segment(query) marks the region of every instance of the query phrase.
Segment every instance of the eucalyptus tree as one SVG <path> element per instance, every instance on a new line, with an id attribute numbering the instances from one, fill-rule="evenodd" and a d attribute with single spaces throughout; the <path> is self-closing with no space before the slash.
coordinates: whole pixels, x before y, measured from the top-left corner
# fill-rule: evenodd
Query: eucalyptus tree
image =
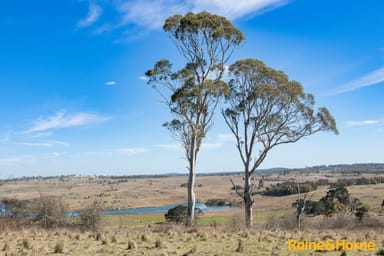
<path id="1" fill-rule="evenodd" d="M 187 225 L 193 225 L 194 218 L 195 198 L 194 190 L 197 158 L 203 140 L 212 124 L 214 113 L 220 99 L 224 95 L 229 91 L 228 85 L 222 79 L 226 64 L 235 49 L 244 39 L 243 34 L 236 28 L 226 18 L 206 12 L 202 12 L 195 14 L 190 12 L 185 15 L 173 15 L 166 20 L 163 28 L 170 36 L 179 53 L 183 56 L 186 62 L 183 68 L 173 71 L 173 64 L 168 60 L 160 60 L 155 64 L 153 69 L 146 72 L 149 84 L 153 86 L 163 99 L 173 115 L 174 119 L 164 124 L 182 144 L 188 164 L 189 175 L 188 184 L 188 198 Z"/>
<path id="2" fill-rule="evenodd" d="M 247 228 L 252 227 L 253 223 L 252 205 L 253 206 L 251 177 L 264 160 L 271 149 L 279 145 L 297 142 L 304 137 L 323 131 L 332 131 L 337 134 L 336 122 L 327 109 L 323 107 L 315 111 L 314 107 L 315 101 L 313 95 L 305 93 L 302 86 L 299 82 L 291 81 L 284 72 L 275 70 L 267 66 L 263 62 L 253 59 L 244 59 L 236 62 L 229 67 L 231 79 L 229 83 L 230 91 L 226 98 L 227 108 L 223 109 L 222 114 L 227 125 L 235 138 L 235 144 L 244 167 L 244 191 L 237 191 L 238 195 L 242 197 L 245 207 L 245 222 Z"/>

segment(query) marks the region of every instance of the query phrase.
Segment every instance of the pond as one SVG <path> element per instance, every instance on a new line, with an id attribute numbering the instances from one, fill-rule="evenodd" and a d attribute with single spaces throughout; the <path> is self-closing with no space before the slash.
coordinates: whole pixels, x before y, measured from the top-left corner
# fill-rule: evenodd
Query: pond
<path id="1" fill-rule="evenodd" d="M 140 214 L 161 213 L 165 213 L 170 209 L 181 204 L 176 204 L 172 205 L 168 205 L 156 207 L 145 207 L 137 208 L 119 209 L 104 211 L 103 214 L 106 215 L 117 215 L 136 214 Z M 203 203 L 196 203 L 195 208 L 204 212 L 204 211 L 221 210 L 228 210 L 238 208 L 236 207 L 227 205 L 221 206 L 208 206 Z M 5 205 L 0 203 L 0 215 L 7 215 L 12 214 L 6 210 Z M 68 216 L 73 217 L 75 217 L 79 215 L 79 213 L 75 211 L 74 212 L 70 212 L 69 211 Z M 182 204 L 182 205 L 186 206 L 186 204 Z"/>
<path id="2" fill-rule="evenodd" d="M 160 213 L 164 213 L 168 211 L 170 209 L 175 207 L 180 204 L 176 204 L 172 205 L 169 205 L 156 207 L 152 207 L 132 208 L 115 210 L 105 211 L 104 214 L 107 215 L 114 215 L 135 214 L 139 214 Z M 219 210 L 227 210 L 236 208 L 238 207 L 228 206 L 229 205 L 221 206 L 216 206 L 210 207 L 206 205 L 203 203 L 196 203 L 195 208 L 196 208 L 204 212 L 204 211 Z M 186 206 L 186 203 L 182 205 Z"/>

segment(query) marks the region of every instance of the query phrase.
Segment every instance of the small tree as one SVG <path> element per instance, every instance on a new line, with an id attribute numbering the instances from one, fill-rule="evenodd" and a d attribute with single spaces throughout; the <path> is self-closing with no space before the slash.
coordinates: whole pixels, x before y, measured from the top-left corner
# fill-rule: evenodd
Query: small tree
<path id="1" fill-rule="evenodd" d="M 368 207 L 362 204 L 361 205 L 357 207 L 355 213 L 354 213 L 357 218 L 358 218 L 359 222 L 363 222 L 362 221 L 365 216 L 367 216 L 368 211 L 369 211 Z"/>
<path id="2" fill-rule="evenodd" d="M 235 62 L 229 69 L 232 77 L 230 84 L 230 93 L 227 98 L 228 107 L 222 113 L 226 123 L 236 139 L 235 143 L 244 167 L 244 190 L 242 194 L 237 192 L 243 199 L 245 206 L 245 221 L 248 228 L 252 226 L 252 207 L 253 203 L 251 177 L 264 160 L 271 149 L 279 145 L 296 142 L 305 137 L 321 131 L 333 131 L 337 133 L 335 121 L 326 108 L 321 108 L 315 114 L 314 105 L 314 97 L 310 94 L 305 94 L 300 83 L 293 81 L 289 81 L 288 76 L 283 72 L 274 70 L 258 60 L 252 59 L 246 59 Z"/>
<path id="3" fill-rule="evenodd" d="M 185 67 L 177 71 L 172 71 L 172 64 L 167 60 L 161 60 L 156 63 L 153 69 L 146 72 L 147 80 L 159 93 L 174 116 L 173 120 L 164 124 L 183 145 L 188 163 L 189 176 L 188 183 L 188 224 L 193 225 L 194 218 L 195 198 L 194 190 L 197 158 L 203 140 L 212 124 L 214 112 L 221 96 L 225 94 L 228 88 L 226 83 L 221 80 L 224 70 L 224 66 L 233 52 L 234 48 L 243 41 L 243 34 L 231 24 L 226 18 L 205 12 L 195 14 L 190 12 L 185 15 L 175 15 L 168 18 L 165 22 L 163 28 L 170 36 L 179 52 L 187 61 Z"/>

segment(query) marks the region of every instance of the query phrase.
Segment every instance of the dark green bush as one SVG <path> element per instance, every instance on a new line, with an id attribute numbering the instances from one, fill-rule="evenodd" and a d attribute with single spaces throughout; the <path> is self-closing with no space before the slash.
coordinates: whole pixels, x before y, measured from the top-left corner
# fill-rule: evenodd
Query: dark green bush
<path id="1" fill-rule="evenodd" d="M 210 207 L 221 206 L 230 205 L 230 203 L 227 203 L 225 199 L 210 199 L 206 201 L 205 204 L 206 205 Z"/>
<path id="2" fill-rule="evenodd" d="M 187 217 L 187 207 L 182 205 L 179 205 L 175 207 L 170 209 L 169 209 L 167 213 L 165 213 L 165 219 L 169 222 L 182 223 L 186 223 Z"/>

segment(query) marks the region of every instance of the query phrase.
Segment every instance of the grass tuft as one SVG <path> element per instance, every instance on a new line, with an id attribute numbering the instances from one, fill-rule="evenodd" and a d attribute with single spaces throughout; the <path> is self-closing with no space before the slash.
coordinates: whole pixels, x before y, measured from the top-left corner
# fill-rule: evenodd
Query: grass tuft
<path id="1" fill-rule="evenodd" d="M 58 241 L 60 242 L 57 242 L 54 249 L 54 253 L 63 253 L 64 249 L 64 242 L 62 241 Z"/>
<path id="2" fill-rule="evenodd" d="M 241 240 L 238 241 L 238 246 L 236 250 L 236 252 L 243 253 L 244 251 L 244 242 Z"/>
<path id="3" fill-rule="evenodd" d="M 129 250 L 133 250 L 137 249 L 137 245 L 135 241 L 131 240 L 128 242 L 128 246 L 127 249 Z"/>

